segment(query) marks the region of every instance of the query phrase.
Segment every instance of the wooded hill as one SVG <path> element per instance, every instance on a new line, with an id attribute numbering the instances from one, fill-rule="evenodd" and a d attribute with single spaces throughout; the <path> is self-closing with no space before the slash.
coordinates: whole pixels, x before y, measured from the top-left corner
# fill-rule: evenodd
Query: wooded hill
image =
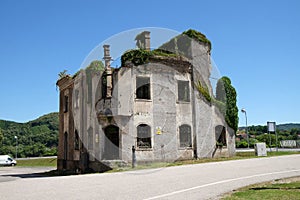
<path id="1" fill-rule="evenodd" d="M 288 131 L 292 129 L 300 129 L 300 123 L 288 123 L 286 124 L 282 124 L 276 125 L 276 128 L 277 130 Z M 253 126 L 248 126 L 248 129 L 255 130 L 265 130 L 266 133 L 267 131 L 267 125 L 251 125 Z M 238 130 L 243 130 L 246 128 L 243 126 L 238 128 L 240 129 Z"/>
<path id="2" fill-rule="evenodd" d="M 276 137 L 274 133 L 269 134 L 271 135 L 266 134 L 268 131 L 266 124 L 265 126 L 258 125 L 256 126 L 249 126 L 248 129 L 249 137 L 249 141 L 250 147 L 253 147 L 255 143 L 260 142 L 265 142 L 268 146 L 275 147 L 276 145 Z M 297 146 L 300 146 L 300 124 L 296 124 L 288 123 L 289 124 L 284 124 L 276 125 L 276 131 L 278 138 L 278 146 L 280 141 L 285 140 L 296 140 L 297 142 Z M 245 138 L 245 127 L 240 127 L 238 132 L 237 135 L 236 147 L 241 148 L 247 147 L 247 141 Z"/>
<path id="3" fill-rule="evenodd" d="M 59 122 L 58 117 L 58 113 L 57 112 L 44 115 L 35 120 L 24 123 L 19 123 L 11 121 L 0 120 L 0 155 L 8 154 L 15 157 L 16 153 L 16 140 L 15 136 L 17 136 L 18 147 L 17 151 L 18 153 L 18 157 L 25 157 L 48 156 L 52 156 L 57 154 L 58 136 Z"/>

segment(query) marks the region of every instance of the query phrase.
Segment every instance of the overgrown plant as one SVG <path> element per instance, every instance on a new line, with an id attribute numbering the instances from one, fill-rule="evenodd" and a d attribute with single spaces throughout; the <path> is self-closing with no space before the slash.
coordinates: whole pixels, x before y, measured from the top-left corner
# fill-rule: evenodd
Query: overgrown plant
<path id="1" fill-rule="evenodd" d="M 230 127 L 236 132 L 238 129 L 238 109 L 236 103 L 237 105 L 237 94 L 235 89 L 231 84 L 231 80 L 227 77 L 225 76 L 218 80 L 217 84 L 216 93 L 216 100 L 225 104 L 226 105 L 225 114 L 225 119 L 229 127 Z M 219 106 L 221 105 L 220 103 Z"/>
<path id="2" fill-rule="evenodd" d="M 137 42 L 137 46 L 141 49 L 136 49 L 130 50 L 124 53 L 121 58 L 121 63 L 123 67 L 127 61 L 129 61 L 136 66 L 144 64 L 149 62 L 149 58 L 156 56 L 171 57 L 176 57 L 180 55 L 184 57 L 191 57 L 190 49 L 191 47 L 191 41 L 194 40 L 208 46 L 210 52 L 211 48 L 211 42 L 207 39 L 205 35 L 193 29 L 188 29 L 190 30 L 185 31 L 181 34 L 173 38 L 169 41 L 161 46 L 157 49 L 151 51 L 145 50 L 143 45 L 141 43 L 141 37 L 144 33 L 138 34 L 136 38 Z"/>
<path id="3" fill-rule="evenodd" d="M 58 77 L 59 75 L 59 79 L 60 79 L 67 76 L 67 70 L 63 70 L 65 71 L 59 72 Z"/>
<path id="4" fill-rule="evenodd" d="M 194 39 L 199 42 L 203 43 L 209 47 L 209 51 L 211 51 L 211 44 L 210 40 L 207 39 L 205 35 L 198 31 L 191 29 L 188 30 L 183 32 L 183 34 L 188 36 L 189 37 Z"/>
<path id="5" fill-rule="evenodd" d="M 134 49 L 126 52 L 121 56 L 121 62 L 122 66 L 125 66 L 128 61 L 132 63 L 132 64 L 136 66 L 144 64 L 149 63 L 149 59 L 152 57 L 158 56 L 169 57 L 175 57 L 179 55 L 174 54 L 174 53 L 159 49 L 157 49 L 150 51 L 142 49 Z"/>
<path id="6" fill-rule="evenodd" d="M 212 102 L 212 98 L 209 92 L 208 88 L 205 83 L 203 84 L 202 85 L 201 81 L 199 81 L 195 83 L 195 86 L 196 88 L 200 93 L 208 102 Z"/>

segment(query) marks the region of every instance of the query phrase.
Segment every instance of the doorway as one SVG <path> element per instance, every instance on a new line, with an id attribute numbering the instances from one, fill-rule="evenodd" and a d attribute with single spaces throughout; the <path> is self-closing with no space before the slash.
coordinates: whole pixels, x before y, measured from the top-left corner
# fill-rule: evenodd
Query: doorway
<path id="1" fill-rule="evenodd" d="M 119 129 L 118 127 L 113 125 L 109 125 L 104 129 L 105 137 L 104 150 L 104 154 L 103 158 L 107 160 L 113 160 L 120 159 L 119 154 Z"/>

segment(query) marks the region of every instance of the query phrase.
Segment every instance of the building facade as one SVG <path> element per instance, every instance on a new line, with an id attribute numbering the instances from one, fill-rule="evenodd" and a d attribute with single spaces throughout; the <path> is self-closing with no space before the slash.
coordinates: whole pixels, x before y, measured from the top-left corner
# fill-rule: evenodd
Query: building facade
<path id="1" fill-rule="evenodd" d="M 196 86 L 198 83 L 205 87 L 208 92 L 213 96 L 213 89 L 209 78 L 211 73 L 210 46 L 204 43 L 191 39 L 186 55 L 169 56 L 152 54 L 145 63 L 136 63 L 132 60 L 124 63 L 117 69 L 110 66 L 111 59 L 109 45 L 104 45 L 104 67 L 100 69 L 93 67 L 83 70 L 75 76 L 63 76 L 57 83 L 60 90 L 60 126 L 58 156 L 58 170 L 84 170 L 90 169 L 97 171 L 103 171 L 113 167 L 113 164 L 124 165 L 131 163 L 134 149 L 137 162 L 150 162 L 161 161 L 172 162 L 178 160 L 201 158 L 209 158 L 217 156 L 233 156 L 235 152 L 235 133 L 226 123 L 223 116 L 216 106 L 206 99 Z M 145 52 L 150 50 L 150 32 L 146 31 L 139 35 L 138 41 Z M 91 63 L 95 65 L 102 63 Z M 164 46 L 168 46 L 168 42 Z"/>

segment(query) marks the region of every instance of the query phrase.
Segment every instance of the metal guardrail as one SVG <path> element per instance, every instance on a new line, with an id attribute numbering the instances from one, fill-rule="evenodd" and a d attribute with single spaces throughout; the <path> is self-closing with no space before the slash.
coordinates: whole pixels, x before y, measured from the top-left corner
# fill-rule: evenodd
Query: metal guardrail
<path id="1" fill-rule="evenodd" d="M 290 152 L 288 151 L 293 152 L 300 152 L 300 148 L 278 148 L 278 151 L 285 152 Z M 236 149 L 236 152 L 255 152 L 255 150 L 251 148 L 247 149 L 249 148 L 240 148 Z M 270 151 L 275 152 L 276 150 L 276 148 L 267 148 L 267 151 L 270 152 Z"/>

